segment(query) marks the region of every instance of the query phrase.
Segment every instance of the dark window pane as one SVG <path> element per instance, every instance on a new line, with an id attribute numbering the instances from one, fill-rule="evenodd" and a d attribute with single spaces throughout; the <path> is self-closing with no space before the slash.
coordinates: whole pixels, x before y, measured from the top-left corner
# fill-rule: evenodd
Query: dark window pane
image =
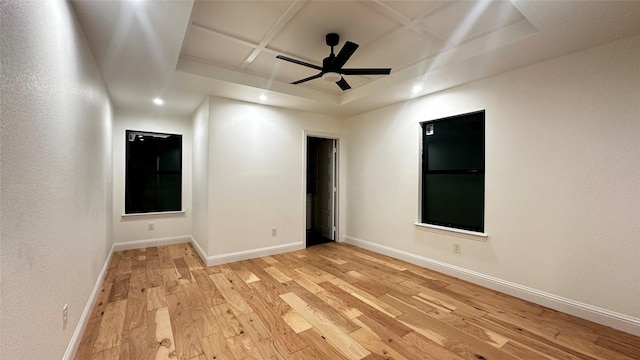
<path id="1" fill-rule="evenodd" d="M 473 116 L 468 119 L 464 118 L 433 122 L 432 127 L 433 131 L 432 135 L 425 135 L 428 170 L 484 169 L 484 122 L 483 117 Z"/>
<path id="2" fill-rule="evenodd" d="M 484 213 L 484 174 L 435 174 L 426 176 L 426 203 L 423 207 L 423 222 L 431 224 L 477 231 L 483 231 Z"/>
<path id="3" fill-rule="evenodd" d="M 162 134 L 127 130 L 127 137 L 125 207 L 125 213 L 136 213 L 174 211 L 181 211 L 181 182 L 182 178 L 181 171 L 181 135 Z"/>
<path id="4" fill-rule="evenodd" d="M 158 183 L 158 196 L 159 208 L 164 209 L 164 211 L 177 211 L 181 210 L 181 174 L 163 174 L 159 176 Z"/>

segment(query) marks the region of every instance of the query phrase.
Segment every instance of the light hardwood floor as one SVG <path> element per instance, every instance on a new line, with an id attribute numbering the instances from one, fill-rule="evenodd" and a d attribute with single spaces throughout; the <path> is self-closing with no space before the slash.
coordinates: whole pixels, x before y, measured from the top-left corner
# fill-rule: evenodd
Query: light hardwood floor
<path id="1" fill-rule="evenodd" d="M 304 250 L 206 268 L 189 244 L 184 244 L 115 252 L 77 353 L 76 359 L 177 359 L 181 360 L 310 359 L 332 360 L 349 359 L 474 359 L 640 359 L 640 338 L 524 301 L 404 262 L 349 245 L 330 243 Z"/>

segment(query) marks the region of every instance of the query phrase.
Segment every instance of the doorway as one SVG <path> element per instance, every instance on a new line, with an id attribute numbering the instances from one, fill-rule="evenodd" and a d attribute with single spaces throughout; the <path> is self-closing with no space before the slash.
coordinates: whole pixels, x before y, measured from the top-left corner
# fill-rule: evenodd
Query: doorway
<path id="1" fill-rule="evenodd" d="M 306 201 L 306 247 L 334 241 L 336 237 L 337 220 L 337 139 L 307 136 Z"/>

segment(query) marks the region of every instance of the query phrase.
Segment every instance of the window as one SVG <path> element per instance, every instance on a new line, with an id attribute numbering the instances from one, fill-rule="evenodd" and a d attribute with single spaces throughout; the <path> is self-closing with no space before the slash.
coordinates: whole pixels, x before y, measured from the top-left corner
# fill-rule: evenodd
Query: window
<path id="1" fill-rule="evenodd" d="M 422 223 L 478 232 L 484 232 L 484 223 L 485 143 L 484 130 L 485 112 L 481 111 L 422 123 L 422 190 L 421 219 Z"/>
<path id="2" fill-rule="evenodd" d="M 126 130 L 126 168 L 125 191 L 125 214 L 156 212 L 182 211 L 181 197 L 182 193 L 182 135 L 176 135 Z"/>

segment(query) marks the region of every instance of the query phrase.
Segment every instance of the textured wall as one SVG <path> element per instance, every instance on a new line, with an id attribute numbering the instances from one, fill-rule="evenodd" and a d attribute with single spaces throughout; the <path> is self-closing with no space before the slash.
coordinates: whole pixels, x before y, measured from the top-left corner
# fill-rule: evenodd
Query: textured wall
<path id="1" fill-rule="evenodd" d="M 0 346 L 2 359 L 61 359 L 111 247 L 110 231 L 111 175 L 111 140 L 112 112 L 109 99 L 92 56 L 68 3 L 60 1 L 42 2 L 0 1 L 1 99 L 0 175 L 1 221 L 1 313 Z M 62 307 L 69 304 L 69 318 L 66 330 L 62 330 Z"/>
<path id="2" fill-rule="evenodd" d="M 208 255 L 212 256 L 240 251 L 305 241 L 305 195 L 303 163 L 305 159 L 304 148 L 304 130 L 336 134 L 342 134 L 342 121 L 332 117 L 210 97 L 209 143 L 209 242 Z M 277 237 L 271 237 L 271 227 L 277 227 Z"/>
<path id="3" fill-rule="evenodd" d="M 640 38 L 635 37 L 506 73 L 408 102 L 353 117 L 347 120 L 349 183 L 346 235 L 454 265 L 577 301 L 640 318 L 640 271 L 638 265 L 640 250 L 640 92 Z M 485 231 L 490 235 L 487 243 L 419 230 L 412 224 L 418 219 L 420 122 L 486 108 L 486 210 Z M 461 254 L 453 254 L 453 243 L 461 243 Z"/>
<path id="4" fill-rule="evenodd" d="M 113 138 L 113 184 L 113 241 L 116 243 L 177 237 L 188 237 L 191 233 L 191 181 L 192 157 L 191 124 L 188 117 L 165 116 L 116 108 L 114 115 Z M 136 130 L 163 133 L 182 134 L 182 205 L 185 215 L 171 215 L 122 217 L 125 211 L 124 207 L 125 193 L 126 146 L 125 142 L 126 130 Z M 154 230 L 148 230 L 148 222 L 154 222 Z"/>

